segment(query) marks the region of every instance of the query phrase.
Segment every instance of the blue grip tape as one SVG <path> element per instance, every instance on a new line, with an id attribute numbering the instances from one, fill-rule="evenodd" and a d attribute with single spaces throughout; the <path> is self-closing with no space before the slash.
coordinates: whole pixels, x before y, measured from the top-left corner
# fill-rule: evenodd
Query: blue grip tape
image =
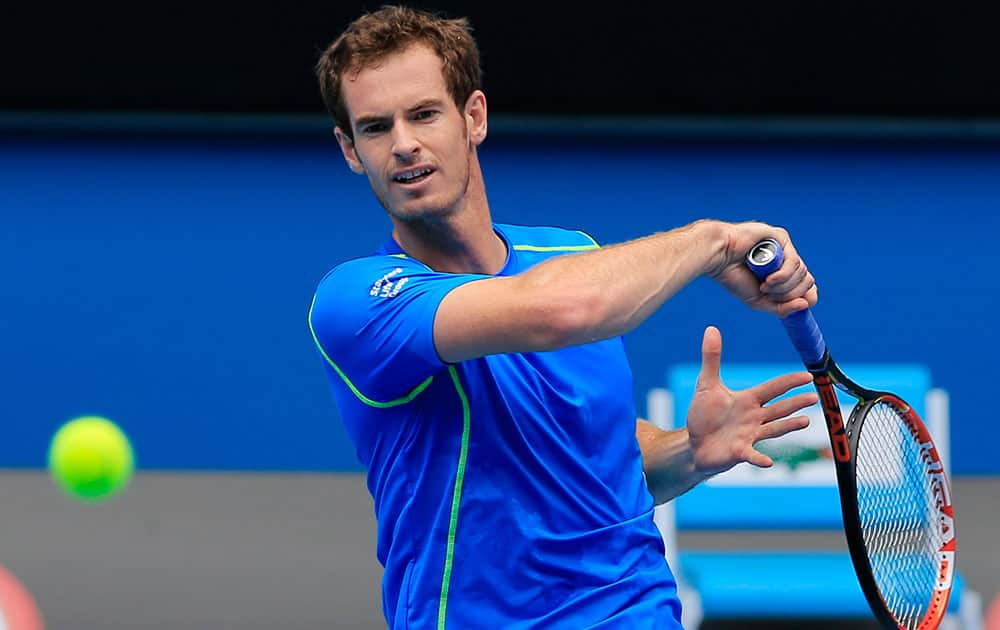
<path id="1" fill-rule="evenodd" d="M 822 334 L 809 308 L 793 313 L 781 320 L 793 344 L 806 366 L 819 365 L 827 349 Z M 784 261 L 783 251 L 779 243 L 772 239 L 766 239 L 753 247 L 746 257 L 746 264 L 762 282 L 772 273 L 780 268 Z"/>
<path id="2" fill-rule="evenodd" d="M 804 363 L 808 366 L 818 365 L 822 361 L 826 348 L 825 341 L 809 308 L 793 313 L 786 317 L 782 321 L 793 345 L 799 353 Z"/>

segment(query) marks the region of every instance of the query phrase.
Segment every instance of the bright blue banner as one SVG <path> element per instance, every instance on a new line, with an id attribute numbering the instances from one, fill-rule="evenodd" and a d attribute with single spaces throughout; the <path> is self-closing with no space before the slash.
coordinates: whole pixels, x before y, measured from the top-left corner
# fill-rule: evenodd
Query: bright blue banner
<path id="1" fill-rule="evenodd" d="M 165 469 L 356 470 L 353 448 L 346 441 L 304 319 L 315 283 L 331 266 L 372 249 L 387 235 L 389 225 L 363 178 L 349 173 L 332 138 L 326 141 L 143 137 L 134 139 L 0 140 L 0 264 L 4 277 L 0 316 L 0 428 L 0 467 L 42 467 L 48 440 L 60 423 L 78 414 L 101 414 L 118 422 L 134 441 L 139 467 Z M 1000 352 L 993 314 L 1000 310 L 993 258 L 1000 232 L 1000 149 L 975 145 L 641 143 L 634 140 L 543 144 L 490 139 L 480 148 L 495 220 L 583 228 L 606 244 L 664 230 L 704 216 L 732 220 L 759 219 L 788 227 L 819 282 L 821 301 L 814 312 L 841 363 L 902 362 L 928 365 L 936 384 L 952 393 L 952 469 L 959 474 L 1000 473 L 987 445 L 1000 441 L 1000 428 L 989 416 L 993 372 L 987 360 Z M 700 279 L 627 338 L 640 403 L 648 387 L 659 386 L 668 365 L 698 360 L 702 327 L 717 324 L 724 334 L 723 361 L 795 361 L 784 332 L 770 316 L 750 311 L 708 281 Z"/>

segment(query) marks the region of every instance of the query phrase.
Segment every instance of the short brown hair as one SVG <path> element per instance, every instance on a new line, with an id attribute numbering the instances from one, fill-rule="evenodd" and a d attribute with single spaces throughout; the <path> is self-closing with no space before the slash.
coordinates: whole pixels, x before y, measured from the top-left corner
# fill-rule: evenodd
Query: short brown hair
<path id="1" fill-rule="evenodd" d="M 428 44 L 442 60 L 444 77 L 449 93 L 460 110 L 472 92 L 481 88 L 480 53 L 471 32 L 471 26 L 466 18 L 448 19 L 432 13 L 400 6 L 385 6 L 377 11 L 365 14 L 353 21 L 345 30 L 322 54 L 316 67 L 322 97 L 337 126 L 353 140 L 353 133 L 341 89 L 344 75 L 358 72 L 377 63 L 390 54 L 401 51 L 415 43 Z"/>

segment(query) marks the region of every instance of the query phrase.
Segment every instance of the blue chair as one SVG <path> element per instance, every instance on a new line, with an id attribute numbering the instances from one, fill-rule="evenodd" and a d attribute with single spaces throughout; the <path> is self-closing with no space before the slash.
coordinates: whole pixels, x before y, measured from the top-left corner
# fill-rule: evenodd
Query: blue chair
<path id="1" fill-rule="evenodd" d="M 714 478 L 656 510 L 655 519 L 664 536 L 668 558 L 679 582 L 679 592 L 685 608 L 684 627 L 697 628 L 703 620 L 747 620 L 872 619 L 871 612 L 860 588 L 844 540 L 838 492 L 822 414 L 818 406 L 807 410 L 812 425 L 807 430 L 759 445 L 777 462 L 772 469 L 760 469 L 744 464 Z M 843 365 L 845 373 L 865 386 L 894 392 L 913 405 L 926 422 L 947 467 L 948 463 L 948 393 L 932 387 L 928 368 L 913 364 Z M 667 430 L 682 423 L 692 396 L 700 365 L 683 363 L 667 370 L 667 387 L 650 390 L 647 400 L 647 418 Z M 943 629 L 982 630 L 982 605 L 979 595 L 965 588 L 964 578 L 957 573 Z M 742 364 L 723 366 L 722 378 L 731 389 L 745 389 L 784 373 L 803 369 L 797 364 Z M 814 542 L 819 531 L 828 533 L 824 548 L 791 548 L 782 538 L 774 548 L 751 548 L 743 539 L 753 538 L 753 532 L 800 533 Z M 840 401 L 846 413 L 855 401 L 846 395 Z M 679 535 L 688 543 L 678 548 Z"/>

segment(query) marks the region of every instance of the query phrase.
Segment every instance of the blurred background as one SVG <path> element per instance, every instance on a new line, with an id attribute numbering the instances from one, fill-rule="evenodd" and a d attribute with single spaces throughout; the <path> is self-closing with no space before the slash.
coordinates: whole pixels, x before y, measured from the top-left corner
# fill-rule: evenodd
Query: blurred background
<path id="1" fill-rule="evenodd" d="M 351 175 L 340 157 L 311 71 L 319 53 L 353 19 L 379 2 L 210 3 L 160 2 L 148 4 L 24 3 L 5 7 L 0 33 L 0 267 L 5 270 L 0 312 L 0 562 L 31 591 L 50 628 L 384 628 L 371 502 L 360 466 L 343 431 L 305 321 L 313 289 L 327 269 L 380 245 L 390 227 L 363 178 Z M 765 221 L 787 227 L 818 280 L 822 299 L 815 313 L 842 363 L 919 363 L 950 396 L 950 438 L 961 573 L 987 607 L 1000 588 L 1000 544 L 994 539 L 1000 504 L 1000 465 L 993 452 L 1000 430 L 990 406 L 1000 345 L 995 251 L 1000 233 L 1000 47 L 994 33 L 1000 9 L 986 2 L 744 2 L 714 0 L 694 3 L 408 3 L 470 19 L 481 47 L 491 132 L 480 153 L 495 221 L 581 228 L 608 244 L 703 218 Z M 774 319 L 746 309 L 708 281 L 697 281 L 626 338 L 640 412 L 650 389 L 665 386 L 669 366 L 698 359 L 701 330 L 710 323 L 723 331 L 725 362 L 789 362 L 796 358 Z M 62 496 L 44 472 L 48 440 L 64 421 L 88 413 L 115 420 L 133 441 L 139 473 L 125 493 L 104 505 L 81 505 Z M 820 544 L 842 547 L 840 534 Z"/>

